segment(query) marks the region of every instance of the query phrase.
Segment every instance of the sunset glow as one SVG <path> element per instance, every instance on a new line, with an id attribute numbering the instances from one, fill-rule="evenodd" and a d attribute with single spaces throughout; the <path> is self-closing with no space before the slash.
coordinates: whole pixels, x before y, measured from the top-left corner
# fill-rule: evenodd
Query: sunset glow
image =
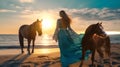
<path id="1" fill-rule="evenodd" d="M 40 14 L 39 15 L 39 19 L 42 19 L 42 28 L 43 34 L 49 34 L 53 32 L 55 28 L 56 24 L 55 25 L 56 20 L 55 17 L 52 17 L 55 15 L 51 14 L 50 14 L 45 11 Z"/>
<path id="2" fill-rule="evenodd" d="M 59 52 L 59 49 L 58 48 L 46 49 L 48 48 L 44 49 L 46 48 L 42 49 L 39 49 L 35 50 L 35 54 L 47 54 L 52 53 Z"/>
<path id="3" fill-rule="evenodd" d="M 61 1 L 53 0 L 15 0 L 17 1 L 11 0 L 0 0 L 0 34 L 18 34 L 18 30 L 21 25 L 26 24 L 31 24 L 38 19 L 43 20 L 42 24 L 42 28 L 43 34 L 53 34 L 56 27 L 56 20 L 60 18 L 59 13 L 59 11 L 64 10 L 68 15 L 71 18 L 72 22 L 71 26 L 76 32 L 81 33 L 82 30 L 84 32 L 88 26 L 94 23 L 101 22 L 103 22 L 103 26 L 106 32 L 107 31 L 115 31 L 115 32 L 108 32 L 108 34 L 119 34 L 119 32 L 116 32 L 116 31 L 120 31 L 120 6 L 120 2 L 112 0 L 108 1 L 105 0 L 101 1 L 94 0 L 90 1 L 82 0 L 76 0 L 78 1 L 73 0 L 69 1 L 70 0 L 59 0 Z M 105 4 L 106 2 L 107 4 L 107 5 Z M 97 5 L 100 4 L 102 5 Z"/>
<path id="4" fill-rule="evenodd" d="M 106 33 L 110 35 L 120 34 L 120 31 L 107 31 Z"/>
<path id="5" fill-rule="evenodd" d="M 48 30 L 52 28 L 54 24 L 53 25 L 53 20 L 49 18 L 43 18 L 42 25 L 42 29 L 44 30 Z"/>
<path id="6" fill-rule="evenodd" d="M 49 40 L 48 42 L 49 38 L 48 35 L 43 35 L 42 39 L 42 43 L 45 43 L 42 45 L 46 46 L 49 45 Z"/>

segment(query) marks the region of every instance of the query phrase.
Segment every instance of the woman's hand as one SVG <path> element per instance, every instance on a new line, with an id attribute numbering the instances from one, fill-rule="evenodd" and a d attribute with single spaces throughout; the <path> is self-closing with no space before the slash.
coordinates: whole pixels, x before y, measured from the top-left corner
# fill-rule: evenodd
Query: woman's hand
<path id="1" fill-rule="evenodd" d="M 53 35 L 53 41 L 54 39 L 57 43 L 58 38 L 56 34 Z"/>

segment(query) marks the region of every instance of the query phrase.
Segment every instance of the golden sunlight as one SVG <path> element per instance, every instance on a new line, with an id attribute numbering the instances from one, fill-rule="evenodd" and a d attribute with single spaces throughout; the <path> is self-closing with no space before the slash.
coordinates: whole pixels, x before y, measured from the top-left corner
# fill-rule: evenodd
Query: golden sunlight
<path id="1" fill-rule="evenodd" d="M 35 54 L 46 54 L 59 52 L 59 48 L 55 48 L 49 49 L 45 48 L 43 49 L 37 49 L 35 50 Z"/>
<path id="2" fill-rule="evenodd" d="M 54 24 L 53 25 L 53 20 L 50 18 L 43 18 L 42 25 L 42 29 L 44 30 L 48 30 L 52 28 Z"/>
<path id="3" fill-rule="evenodd" d="M 55 19 L 50 16 L 52 15 L 47 14 L 49 15 L 43 14 L 41 18 L 43 19 L 42 24 L 42 28 L 43 34 L 48 34 L 52 33 L 56 25 L 55 23 Z"/>
<path id="4" fill-rule="evenodd" d="M 49 41 L 47 40 L 49 40 L 49 36 L 45 34 L 45 35 L 42 36 L 42 42 L 44 46 L 50 45 Z"/>
<path id="5" fill-rule="evenodd" d="M 110 35 L 120 34 L 120 31 L 107 31 L 106 33 Z"/>

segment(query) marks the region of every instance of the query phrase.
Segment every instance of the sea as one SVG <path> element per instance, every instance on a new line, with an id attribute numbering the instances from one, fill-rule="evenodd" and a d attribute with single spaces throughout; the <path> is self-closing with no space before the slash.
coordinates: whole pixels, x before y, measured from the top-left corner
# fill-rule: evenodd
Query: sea
<path id="1" fill-rule="evenodd" d="M 8 48 L 8 49 L 12 48 L 12 49 L 16 48 L 20 48 L 18 35 L 16 34 L 0 34 L 0 49 L 4 49 Z M 49 35 L 45 34 L 47 35 L 37 36 L 36 35 L 35 47 L 38 48 L 42 48 L 40 47 L 47 48 L 57 48 L 58 47 L 58 43 L 56 42 L 52 39 L 52 35 Z M 118 44 L 119 43 L 120 45 L 120 34 L 113 34 L 108 36 L 110 36 L 111 43 Z M 27 46 L 27 41 L 28 40 L 24 39 L 24 44 L 26 48 Z"/>

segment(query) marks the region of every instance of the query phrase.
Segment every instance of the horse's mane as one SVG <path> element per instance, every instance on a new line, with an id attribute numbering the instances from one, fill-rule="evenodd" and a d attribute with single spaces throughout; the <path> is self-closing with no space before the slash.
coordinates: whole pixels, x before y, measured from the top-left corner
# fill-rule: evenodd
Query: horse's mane
<path id="1" fill-rule="evenodd" d="M 89 36 L 93 34 L 96 26 L 96 24 L 93 24 L 91 25 L 87 28 L 85 32 L 85 36 Z"/>
<path id="2" fill-rule="evenodd" d="M 37 21 L 36 21 L 31 24 L 31 25 L 35 25 Z"/>
<path id="3" fill-rule="evenodd" d="M 38 18 L 37 20 L 32 23 L 31 25 L 36 25 L 37 22 L 40 22 Z M 41 19 L 41 21 L 42 21 L 42 20 Z"/>
<path id="4" fill-rule="evenodd" d="M 30 23 L 30 27 L 35 27 L 35 26 L 38 21 L 34 21 L 31 25 Z"/>
<path id="5" fill-rule="evenodd" d="M 102 30 L 103 28 L 101 24 L 103 23 L 96 23 L 98 24 L 93 24 L 89 26 L 88 27 L 85 32 L 85 36 L 84 34 L 85 37 L 90 37 L 94 34 L 100 34 L 100 35 L 104 33 L 106 33 Z"/>

